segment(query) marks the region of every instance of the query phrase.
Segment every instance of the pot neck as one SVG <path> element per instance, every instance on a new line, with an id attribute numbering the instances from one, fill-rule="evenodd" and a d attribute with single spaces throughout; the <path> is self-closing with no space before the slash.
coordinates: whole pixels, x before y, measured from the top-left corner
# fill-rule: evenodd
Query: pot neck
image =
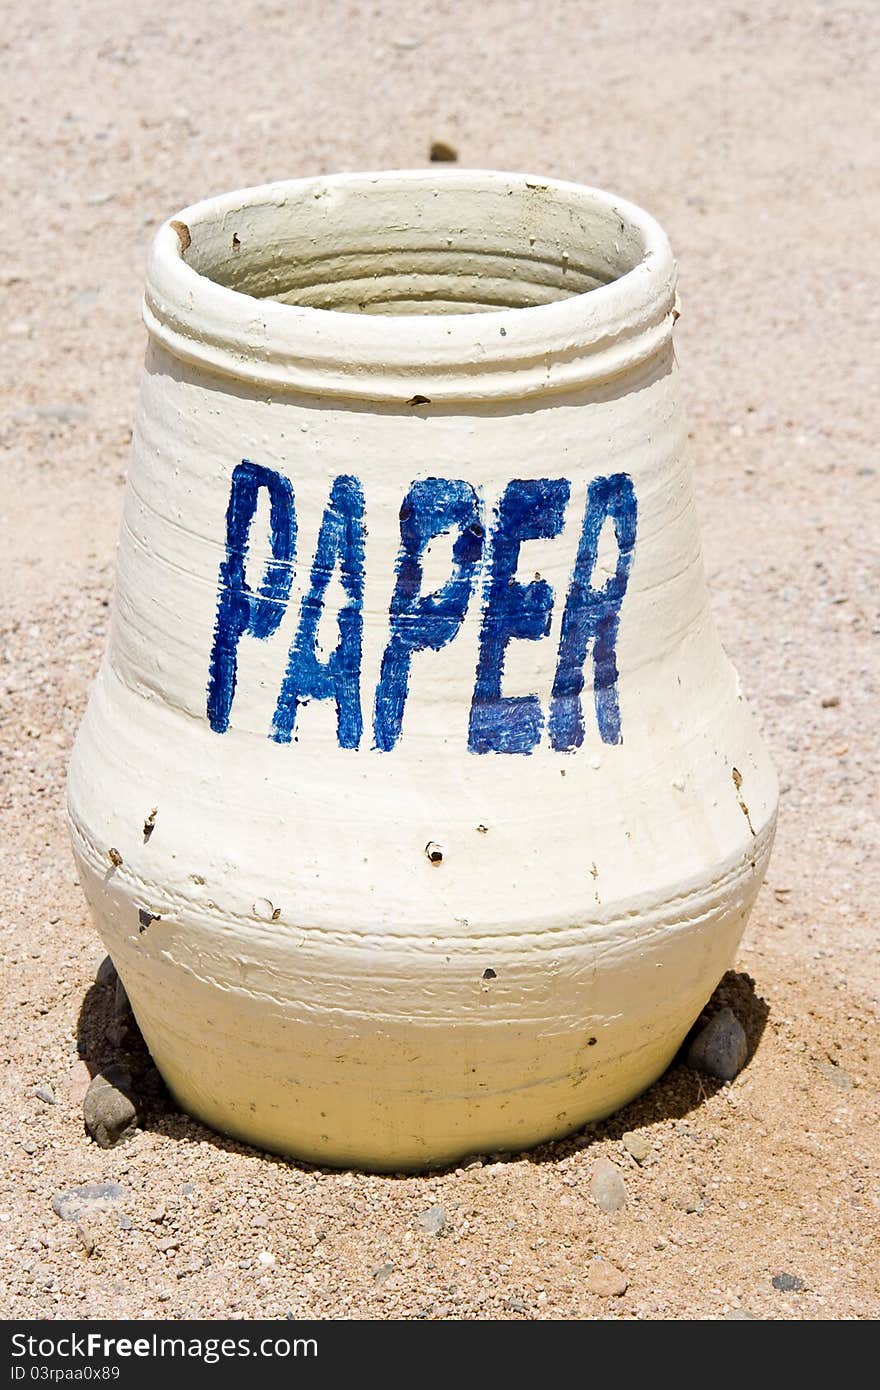
<path id="1" fill-rule="evenodd" d="M 640 368 L 670 341 L 675 314 L 675 267 L 668 241 L 660 226 L 639 208 L 600 190 L 556 180 L 493 172 L 419 170 L 294 180 L 224 195 L 189 207 L 159 228 L 149 259 L 143 314 L 151 336 L 176 358 L 259 388 L 387 402 L 482 402 L 591 388 Z"/>

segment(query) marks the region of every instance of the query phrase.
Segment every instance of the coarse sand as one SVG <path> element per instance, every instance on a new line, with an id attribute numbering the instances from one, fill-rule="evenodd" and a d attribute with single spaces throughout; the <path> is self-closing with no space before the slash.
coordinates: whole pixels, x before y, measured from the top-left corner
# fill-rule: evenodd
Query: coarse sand
<path id="1" fill-rule="evenodd" d="M 2 571 L 0 575 L 2 1078 L 0 1089 L 0 1313 L 7 1317 L 751 1318 L 870 1318 L 878 1316 L 878 879 L 876 791 L 878 684 L 878 325 L 875 236 L 880 217 L 875 110 L 880 81 L 880 13 L 872 3 L 575 3 L 264 3 L 193 0 L 188 5 L 9 0 L 0 39 L 3 131 Z M 679 1065 L 614 1119 L 530 1155 L 488 1156 L 431 1176 L 395 1178 L 308 1169 L 224 1140 L 176 1112 L 155 1088 L 134 1139 L 101 1151 L 83 1132 L 82 1089 L 92 1069 L 122 1049 L 109 987 L 92 984 L 102 951 L 75 878 L 64 822 L 64 774 L 72 741 L 106 636 L 123 477 L 144 342 L 139 305 L 147 240 L 161 219 L 209 193 L 311 172 L 425 165 L 433 139 L 455 144 L 461 164 L 550 174 L 608 187 L 648 208 L 668 230 L 679 261 L 682 316 L 676 328 L 709 581 L 721 635 L 764 725 L 783 786 L 777 847 L 735 967 L 720 991 L 745 1022 L 753 1055 L 730 1087 Z M 116 1211 L 79 1223 L 58 1218 L 51 1197 L 64 1188 L 109 1180 L 125 1188 Z M 627 1205 L 606 1215 L 593 1200 L 591 1178 L 601 1159 L 620 1168 Z"/>

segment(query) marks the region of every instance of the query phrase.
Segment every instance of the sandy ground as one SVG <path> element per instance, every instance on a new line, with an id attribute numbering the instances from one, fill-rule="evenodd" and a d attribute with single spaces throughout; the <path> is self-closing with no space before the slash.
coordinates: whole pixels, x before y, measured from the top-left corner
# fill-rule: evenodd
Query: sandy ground
<path id="1" fill-rule="evenodd" d="M 557 1318 L 865 1318 L 878 1316 L 877 919 L 876 793 L 878 471 L 876 233 L 880 212 L 875 120 L 880 22 L 875 5 L 749 3 L 441 3 L 151 4 L 9 0 L 0 37 L 4 243 L 1 270 L 5 348 L 0 361 L 2 751 L 0 1309 L 7 1316 L 241 1316 Z M 684 314 L 677 327 L 708 569 L 722 635 L 761 717 L 782 777 L 778 846 L 737 963 L 742 976 L 726 983 L 748 1018 L 754 1055 L 732 1087 L 717 1087 L 680 1066 L 614 1120 L 541 1152 L 406 1180 L 309 1170 L 222 1140 L 154 1098 L 144 1130 L 122 1148 L 103 1152 L 83 1135 L 81 1053 L 93 1066 L 119 1050 L 107 1033 L 109 991 L 91 985 L 102 952 L 76 883 L 63 822 L 64 766 L 105 639 L 122 481 L 144 337 L 138 311 L 150 229 L 179 207 L 210 193 L 298 173 L 424 165 L 431 137 L 450 132 L 465 164 L 543 172 L 607 186 L 649 208 L 669 230 L 679 260 Z M 107 1179 L 125 1187 L 120 1209 L 81 1235 L 51 1209 L 58 1189 Z M 604 1215 L 590 1197 L 591 1172 L 602 1157 L 619 1164 L 629 1195 L 624 1210 Z M 600 1254 L 629 1281 L 620 1298 L 590 1293 L 587 1273 Z M 434 1204 L 444 1208 L 445 1229 L 433 1235 L 412 1222 Z M 640 1166 L 621 1142 L 626 1131 L 642 1132 L 651 1150 Z M 38 1085 L 54 1089 L 55 1105 L 34 1096 Z"/>

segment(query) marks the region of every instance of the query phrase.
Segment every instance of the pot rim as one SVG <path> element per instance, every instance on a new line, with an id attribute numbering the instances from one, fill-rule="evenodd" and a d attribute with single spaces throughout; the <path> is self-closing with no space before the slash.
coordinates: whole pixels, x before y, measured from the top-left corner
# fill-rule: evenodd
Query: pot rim
<path id="1" fill-rule="evenodd" d="M 591 387 L 641 366 L 668 344 L 677 312 L 676 269 L 668 238 L 658 223 L 638 206 L 603 190 L 563 180 L 499 171 L 457 168 L 453 170 L 420 169 L 338 174 L 273 182 L 204 199 L 168 219 L 155 235 L 148 261 L 143 314 L 150 335 L 177 358 L 215 373 L 276 390 L 371 400 L 423 406 L 450 401 L 480 402 Z M 257 298 L 219 283 L 187 263 L 186 253 L 202 227 L 231 223 L 248 208 L 285 205 L 295 199 L 342 197 L 382 183 L 405 191 L 536 192 L 619 218 L 622 230 L 636 237 L 642 255 L 636 264 L 605 284 L 539 305 L 441 314 L 360 314 Z"/>

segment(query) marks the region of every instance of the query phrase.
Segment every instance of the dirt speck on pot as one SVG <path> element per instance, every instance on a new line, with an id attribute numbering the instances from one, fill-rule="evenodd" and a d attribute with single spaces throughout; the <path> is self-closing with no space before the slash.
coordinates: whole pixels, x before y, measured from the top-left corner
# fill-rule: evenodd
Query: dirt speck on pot
<path id="1" fill-rule="evenodd" d="M 191 246 L 191 235 L 188 226 L 180 220 L 172 220 L 170 224 L 177 234 L 180 244 L 181 250 L 185 252 Z"/>

